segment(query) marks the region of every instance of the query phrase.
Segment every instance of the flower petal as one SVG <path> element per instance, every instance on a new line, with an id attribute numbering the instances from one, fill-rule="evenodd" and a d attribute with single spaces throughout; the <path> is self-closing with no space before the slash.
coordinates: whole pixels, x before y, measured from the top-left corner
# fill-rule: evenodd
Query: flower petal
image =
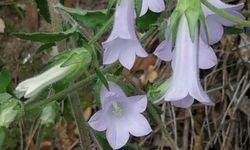
<path id="1" fill-rule="evenodd" d="M 126 68 L 129 70 L 132 68 L 135 62 L 136 56 L 135 50 L 136 46 L 136 43 L 132 42 L 128 42 L 126 46 L 125 42 L 123 45 L 120 46 L 124 46 L 120 52 L 119 59 L 120 63 Z M 130 44 L 132 45 L 129 45 Z"/>
<path id="2" fill-rule="evenodd" d="M 155 55 L 159 58 L 164 61 L 170 61 L 172 58 L 172 42 L 170 42 L 166 40 L 164 40 L 156 49 L 154 53 L 154 55 Z"/>
<path id="3" fill-rule="evenodd" d="M 130 39 L 137 39 L 135 32 L 135 21 L 134 4 L 134 0 L 121 0 L 120 4 L 117 4 L 115 14 L 114 23 L 112 31 L 107 41 L 105 42 L 109 42 L 112 41 L 117 38 Z"/>
<path id="4" fill-rule="evenodd" d="M 106 135 L 107 139 L 109 143 L 113 149 L 118 149 L 124 146 L 127 142 L 129 138 L 129 132 L 125 129 L 123 129 L 123 126 L 119 126 L 118 124 L 113 124 L 113 125 L 107 128 Z"/>
<path id="5" fill-rule="evenodd" d="M 119 54 L 120 49 L 118 44 L 120 43 L 114 42 L 110 43 L 103 43 L 103 47 L 105 48 L 103 59 L 103 64 L 111 64 L 118 60 Z"/>
<path id="6" fill-rule="evenodd" d="M 106 121 L 108 121 L 104 119 L 105 115 L 104 117 L 104 113 L 101 109 L 100 111 L 96 112 L 89 120 L 88 122 L 90 126 L 94 129 L 98 131 L 103 131 L 107 129 Z"/>
<path id="7" fill-rule="evenodd" d="M 165 9 L 165 4 L 163 0 L 142 0 L 142 7 L 140 15 L 141 16 L 145 15 L 149 8 L 152 12 L 154 12 L 158 13 L 164 11 Z"/>
<path id="8" fill-rule="evenodd" d="M 222 24 L 221 24 L 217 21 L 216 20 L 216 16 L 212 15 L 206 18 L 206 22 L 208 34 L 209 41 L 209 45 L 212 45 L 218 42 L 219 42 L 223 35 L 224 31 Z M 203 40 L 203 41 L 207 41 L 205 29 L 203 28 L 201 28 L 201 36 Z"/>
<path id="9" fill-rule="evenodd" d="M 139 137 L 144 136 L 150 133 L 152 130 L 147 120 L 142 114 L 136 113 L 132 115 L 131 114 L 129 118 L 127 118 L 127 125 L 129 129 L 129 132 L 134 136 Z"/>
<path id="10" fill-rule="evenodd" d="M 140 16 L 142 16 L 146 14 L 148 10 L 149 6 L 148 5 L 148 0 L 142 0 L 142 6 Z"/>
<path id="11" fill-rule="evenodd" d="M 126 99 L 126 96 L 122 89 L 116 84 L 112 82 L 107 83 L 109 84 L 109 90 L 104 86 L 102 86 L 100 93 L 101 103 L 103 108 L 105 108 L 107 106 L 108 102 L 109 102 L 113 100 L 119 100 Z"/>
<path id="12" fill-rule="evenodd" d="M 199 48 L 199 68 L 202 69 L 207 69 L 211 68 L 217 64 L 218 62 L 216 55 L 214 51 L 209 45 L 205 44 L 201 38 L 200 37 Z"/>
<path id="13" fill-rule="evenodd" d="M 145 95 L 140 95 L 136 96 L 128 97 L 128 100 L 135 112 L 137 112 L 141 113 L 145 111 L 147 107 L 147 96 Z"/>
<path id="14" fill-rule="evenodd" d="M 180 100 L 176 101 L 175 101 L 170 102 L 175 106 L 181 108 L 188 108 L 193 104 L 194 100 L 194 98 L 193 98 L 189 95 L 184 98 Z"/>
<path id="15" fill-rule="evenodd" d="M 238 11 L 242 9 L 244 7 L 244 3 L 242 3 L 235 5 L 226 4 L 219 0 L 208 0 L 212 5 L 216 6 L 216 7 L 225 11 L 230 11 L 234 10 Z M 215 14 L 216 13 L 212 11 L 208 8 L 202 4 L 202 8 L 205 15 L 207 18 L 207 16 Z"/>
<path id="16" fill-rule="evenodd" d="M 161 12 L 165 10 L 165 5 L 164 0 L 147 0 L 148 2 L 149 8 L 152 12 L 156 12 L 157 13 Z"/>

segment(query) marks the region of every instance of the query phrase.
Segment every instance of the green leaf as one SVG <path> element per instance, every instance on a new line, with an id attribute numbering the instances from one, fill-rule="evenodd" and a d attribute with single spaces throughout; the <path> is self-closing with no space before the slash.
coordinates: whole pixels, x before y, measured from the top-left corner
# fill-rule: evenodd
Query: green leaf
<path id="1" fill-rule="evenodd" d="M 5 137 L 6 137 L 4 128 L 0 128 L 0 149 L 2 149 L 2 147 L 5 141 Z"/>
<path id="2" fill-rule="evenodd" d="M 139 17 L 141 13 L 142 5 L 142 0 L 135 0 L 135 4 L 136 16 Z"/>
<path id="3" fill-rule="evenodd" d="M 224 29 L 224 33 L 227 34 L 231 35 L 232 34 L 239 34 L 243 33 L 243 29 L 242 28 L 234 27 L 225 27 Z"/>
<path id="4" fill-rule="evenodd" d="M 37 5 L 38 10 L 39 8 L 39 14 L 49 23 L 51 23 L 51 19 L 49 11 L 49 7 L 48 2 L 47 0 L 35 0 L 35 1 Z"/>
<path id="5" fill-rule="evenodd" d="M 105 76 L 100 70 L 100 69 L 96 67 L 96 74 L 100 80 L 105 86 L 109 91 L 109 87 L 108 82 Z"/>
<path id="6" fill-rule="evenodd" d="M 107 14 L 107 10 L 85 10 L 77 8 L 69 8 L 62 6 L 64 5 L 58 4 L 57 7 L 67 12 L 68 13 L 76 20 L 81 24 L 89 28 L 96 29 L 96 28 L 101 26 L 110 18 Z"/>
<path id="7" fill-rule="evenodd" d="M 9 72 L 5 66 L 1 71 L 0 74 L 0 93 L 6 92 L 7 89 L 11 81 L 10 75 Z"/>
<path id="8" fill-rule="evenodd" d="M 149 26 L 155 24 L 160 16 L 160 15 L 161 14 L 157 13 L 150 12 L 146 14 L 141 17 L 137 18 L 137 23 L 136 21 L 137 26 L 136 26 L 138 31 L 141 32 L 143 32 L 147 30 L 152 26 Z"/>
<path id="9" fill-rule="evenodd" d="M 109 0 L 108 2 L 107 11 L 108 15 L 109 14 L 112 8 L 116 3 L 116 0 Z"/>
<path id="10" fill-rule="evenodd" d="M 48 49 L 49 49 L 57 44 L 53 43 L 46 43 L 42 45 L 41 45 L 36 52 L 38 54 L 43 52 Z"/>
<path id="11" fill-rule="evenodd" d="M 75 33 L 77 32 L 77 28 L 78 27 L 74 26 L 73 27 L 63 32 L 46 33 L 15 33 L 11 34 L 18 38 L 25 40 L 27 40 L 37 42 L 47 43 L 51 43 L 55 42 L 60 41 L 69 37 Z"/>
<path id="12" fill-rule="evenodd" d="M 7 93 L 0 93 L 0 103 L 1 103 L 11 98 L 13 97 L 9 94 Z"/>

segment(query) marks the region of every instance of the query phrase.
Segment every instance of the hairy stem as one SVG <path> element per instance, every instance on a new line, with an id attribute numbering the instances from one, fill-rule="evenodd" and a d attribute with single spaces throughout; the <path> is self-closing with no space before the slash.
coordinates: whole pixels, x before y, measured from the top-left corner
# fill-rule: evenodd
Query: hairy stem
<path id="1" fill-rule="evenodd" d="M 90 140 L 89 138 L 87 124 L 84 118 L 82 109 L 79 97 L 77 92 L 73 92 L 69 95 L 69 99 L 71 106 L 73 114 L 77 127 L 77 128 L 79 132 L 80 144 L 82 149 L 85 150 L 91 149 Z"/>

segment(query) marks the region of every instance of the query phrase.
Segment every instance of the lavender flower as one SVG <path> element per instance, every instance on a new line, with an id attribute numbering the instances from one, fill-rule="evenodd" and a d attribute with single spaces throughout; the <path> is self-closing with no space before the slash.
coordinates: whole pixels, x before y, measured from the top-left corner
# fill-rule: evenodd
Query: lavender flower
<path id="1" fill-rule="evenodd" d="M 147 104 L 147 98 L 145 95 L 141 95 L 137 96 L 127 97 L 119 86 L 109 81 L 110 92 L 104 86 L 101 90 L 101 103 L 102 109 L 97 112 L 90 118 L 89 123 L 91 127 L 98 131 L 102 131 L 106 130 L 106 136 L 109 143 L 113 149 L 118 149 L 125 145 L 129 138 L 129 133 L 137 137 L 143 136 L 149 134 L 152 130 L 147 120 L 141 113 L 145 111 Z"/>
<path id="2" fill-rule="evenodd" d="M 178 28 L 175 48 L 172 53 L 172 33 L 170 30 L 170 25 L 168 25 L 166 35 L 165 34 L 166 40 L 161 43 L 157 48 L 154 54 L 164 61 L 168 61 L 172 60 L 173 75 L 173 79 L 170 88 L 165 95 L 165 101 L 171 101 L 175 106 L 185 108 L 190 107 L 194 101 L 194 98 L 204 104 L 208 105 L 212 105 L 212 102 L 202 88 L 199 79 L 199 69 L 208 69 L 212 67 L 217 64 L 217 58 L 213 50 L 209 45 L 218 42 L 222 38 L 223 32 L 223 26 L 231 26 L 235 25 L 235 24 L 221 17 L 210 10 L 206 7 L 202 5 L 202 10 L 206 18 L 205 22 L 207 26 L 209 35 L 208 44 L 206 37 L 204 28 L 201 28 L 201 34 L 198 34 L 198 26 L 196 26 L 195 36 L 194 43 L 191 39 L 189 30 L 190 24 L 188 24 L 187 19 L 183 13 Z M 241 18 L 245 18 L 238 12 L 243 6 L 242 4 L 234 5 L 229 5 L 225 4 L 218 0 L 208 0 L 213 4 L 223 10 L 235 16 Z"/>
<path id="3" fill-rule="evenodd" d="M 173 68 L 173 77 L 171 85 L 169 89 L 165 95 L 165 101 L 172 101 L 173 104 L 180 107 L 189 107 L 193 102 L 193 97 L 199 101 L 204 104 L 208 105 L 212 105 L 213 103 L 205 92 L 202 88 L 199 77 L 199 73 L 198 60 L 199 55 L 198 54 L 199 46 L 198 44 L 200 40 L 198 36 L 198 24 L 195 37 L 194 42 L 193 42 L 190 36 L 189 26 L 188 25 L 187 19 L 184 14 L 180 20 L 177 35 L 176 41 L 176 45 L 172 62 Z"/>
<path id="4" fill-rule="evenodd" d="M 206 6 L 202 5 L 202 7 L 204 14 L 206 18 L 206 23 L 208 32 L 209 42 L 210 45 L 217 43 L 222 37 L 224 32 L 223 27 L 224 26 L 232 26 L 236 25 L 236 24 L 220 16 L 212 11 L 208 8 Z M 219 0 L 208 0 L 210 3 L 228 13 L 232 15 L 241 19 L 245 19 L 245 17 L 239 12 L 244 6 L 244 4 L 242 3 L 236 5 L 232 5 L 226 4 L 222 2 Z M 206 39 L 206 35 L 203 27 L 202 29 L 201 36 L 203 40 L 203 41 L 207 41 Z"/>
<path id="5" fill-rule="evenodd" d="M 210 45 L 217 43 L 222 38 L 224 31 L 223 26 L 233 26 L 236 24 L 234 23 L 229 21 L 213 12 L 209 9 L 206 6 L 202 5 L 202 9 L 206 19 L 206 23 L 208 34 L 209 39 L 207 40 L 206 38 L 205 29 L 201 27 L 201 31 L 199 43 L 199 54 L 198 52 L 199 58 L 199 68 L 202 69 L 207 69 L 211 68 L 217 64 L 217 58 L 214 52 L 214 51 Z M 161 43 L 157 48 L 154 54 L 160 58 L 160 59 L 165 61 L 169 61 L 171 60 L 173 55 L 172 52 L 172 46 L 170 26 L 168 23 L 167 31 L 165 35 L 166 39 L 166 40 Z M 217 7 L 236 17 L 243 19 L 244 19 L 244 16 L 238 12 L 244 7 L 243 3 L 235 5 L 229 5 L 224 3 L 219 0 L 207 0 L 211 3 Z"/>
<path id="6" fill-rule="evenodd" d="M 164 0 L 142 0 L 142 7 L 140 15 L 141 16 L 145 15 L 148 10 L 148 9 L 152 11 L 153 12 L 157 12 L 157 13 L 161 12 L 165 10 L 165 7 Z"/>
<path id="7" fill-rule="evenodd" d="M 121 0 L 121 2 L 116 6 L 115 19 L 113 27 L 113 29 L 109 38 L 103 44 L 104 50 L 105 48 L 103 62 L 105 64 L 111 64 L 118 60 L 119 60 L 122 65 L 127 69 L 131 69 L 134 64 L 137 55 L 141 57 L 147 57 L 148 55 L 142 47 L 140 43 L 137 38 L 135 31 L 135 15 L 134 4 L 134 0 Z"/>

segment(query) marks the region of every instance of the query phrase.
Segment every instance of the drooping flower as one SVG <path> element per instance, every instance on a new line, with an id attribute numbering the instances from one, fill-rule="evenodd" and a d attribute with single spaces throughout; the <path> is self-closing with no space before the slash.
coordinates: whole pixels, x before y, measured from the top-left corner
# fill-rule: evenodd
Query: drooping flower
<path id="1" fill-rule="evenodd" d="M 120 61 L 120 62 L 125 68 L 130 69 L 133 67 L 136 57 L 136 55 L 140 57 L 147 57 L 148 55 L 143 48 L 140 43 L 137 37 L 135 30 L 135 17 L 134 0 L 122 0 L 117 4 L 115 14 L 113 29 L 107 41 L 103 42 L 103 46 L 105 50 L 104 52 L 103 63 L 106 64 L 111 64 L 118 60 Z"/>
<path id="2" fill-rule="evenodd" d="M 186 12 L 182 15 L 181 20 L 178 27 L 177 35 L 175 43 L 175 47 L 172 52 L 172 32 L 170 28 L 170 22 L 168 25 L 165 36 L 166 40 L 161 43 L 157 48 L 154 54 L 164 61 L 172 61 L 173 75 L 173 80 L 169 90 L 165 96 L 165 100 L 170 101 L 176 106 L 186 108 L 192 105 L 194 98 L 203 103 L 209 105 L 213 104 L 207 95 L 203 90 L 200 84 L 199 77 L 199 69 L 208 69 L 212 67 L 217 64 L 217 58 L 212 48 L 208 44 L 213 44 L 217 42 L 221 39 L 223 32 L 223 26 L 231 26 L 235 25 L 235 24 L 221 17 L 202 5 L 202 10 L 204 14 L 206 26 L 207 26 L 209 39 L 207 41 L 204 28 L 200 25 L 201 32 L 197 33 L 198 27 L 196 27 L 195 39 L 192 43 L 191 37 L 188 38 L 190 24 L 188 22 L 186 17 L 184 17 Z M 236 5 L 229 5 L 225 4 L 218 0 L 208 0 L 213 4 L 223 10 L 239 18 L 244 18 L 238 11 L 244 6 L 242 4 Z M 186 96 L 184 91 L 188 90 L 189 88 L 190 90 Z M 179 29 L 182 29 L 182 33 L 180 33 Z M 196 73 L 192 76 L 188 74 Z M 184 44 L 185 48 L 180 46 Z M 184 71 L 179 68 L 186 69 Z M 193 81 L 193 84 L 188 82 Z M 192 64 L 193 68 L 189 66 Z M 181 70 L 183 75 L 180 74 Z M 194 59 L 193 62 L 190 60 Z"/>
<path id="3" fill-rule="evenodd" d="M 69 79 L 73 79 L 74 77 L 79 75 L 84 70 L 88 67 L 91 61 L 91 54 L 84 48 L 79 48 L 74 50 L 68 51 L 57 56 L 52 60 L 51 66 L 49 69 L 42 73 L 34 77 L 25 80 L 18 84 L 16 88 L 16 91 L 21 92 L 23 92 L 25 98 L 29 98 L 34 96 L 41 92 L 43 89 L 54 83 L 55 83 L 60 80 L 65 78 Z"/>
<path id="4" fill-rule="evenodd" d="M 161 12 L 165 10 L 165 5 L 164 0 L 142 0 L 142 6 L 140 16 L 141 16 L 145 15 L 148 10 L 148 9 L 152 11 L 152 12 L 156 12 L 157 13 Z"/>
<path id="5" fill-rule="evenodd" d="M 198 31 L 198 24 L 195 37 L 194 42 L 193 42 L 190 36 L 189 26 L 185 15 L 183 15 L 180 20 L 179 26 L 178 28 L 176 41 L 176 45 L 172 62 L 173 68 L 173 75 L 172 82 L 170 87 L 165 95 L 165 100 L 170 101 L 175 105 L 181 107 L 189 107 L 193 102 L 194 98 L 204 104 L 208 105 L 212 105 L 213 103 L 208 96 L 204 91 L 201 85 L 199 75 L 198 59 L 199 55 L 198 56 L 199 50 L 199 44 L 200 38 L 199 40 L 197 29 Z"/>
<path id="6" fill-rule="evenodd" d="M 215 13 L 202 4 L 202 10 L 204 14 L 205 18 L 205 21 L 208 33 L 208 41 L 205 31 L 204 27 L 201 27 L 199 47 L 199 68 L 202 69 L 207 69 L 211 68 L 217 64 L 217 58 L 214 51 L 210 45 L 217 43 L 222 38 L 224 31 L 223 26 L 233 26 L 236 24 L 232 22 L 231 22 Z M 166 40 L 161 43 L 157 48 L 154 54 L 160 58 L 160 59 L 165 61 L 169 61 L 171 60 L 173 55 L 171 51 L 172 51 L 172 42 L 171 37 L 170 24 L 168 24 L 167 31 L 165 35 L 166 39 Z M 239 11 L 244 7 L 243 3 L 235 5 L 229 5 L 224 3 L 219 0 L 208 0 L 209 2 L 220 9 L 221 9 L 234 16 L 239 18 L 244 19 L 244 17 Z"/>
<path id="7" fill-rule="evenodd" d="M 126 96 L 120 87 L 112 82 L 109 82 L 109 86 L 110 90 L 108 90 L 104 87 L 102 87 L 101 92 L 101 105 L 102 109 L 97 112 L 91 117 L 89 121 L 89 125 L 93 128 L 98 131 L 106 131 L 106 137 L 109 143 L 113 149 L 118 149 L 125 145 L 129 138 L 129 134 L 137 137 L 144 136 L 150 133 L 152 130 L 147 120 L 141 113 L 144 112 L 147 106 L 147 96 L 143 95 L 128 97 Z"/>

